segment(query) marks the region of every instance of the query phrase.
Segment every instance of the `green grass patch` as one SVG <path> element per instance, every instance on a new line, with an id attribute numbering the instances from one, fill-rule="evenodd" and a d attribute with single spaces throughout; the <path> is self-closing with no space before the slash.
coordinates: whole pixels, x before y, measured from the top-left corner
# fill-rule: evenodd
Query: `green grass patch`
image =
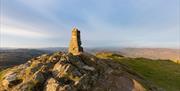
<path id="1" fill-rule="evenodd" d="M 97 52 L 96 57 L 103 59 L 108 59 L 111 58 L 109 59 L 114 58 L 120 58 L 125 57 L 119 54 L 108 52 L 100 52 L 102 53 L 98 53 Z"/>
<path id="2" fill-rule="evenodd" d="M 129 67 L 134 71 L 139 74 L 142 75 L 145 79 L 149 80 L 154 84 L 158 85 L 158 86 L 163 88 L 168 91 L 180 91 L 180 65 L 172 62 L 170 61 L 154 60 L 145 59 L 141 58 L 136 58 L 134 59 L 128 59 L 122 60 L 124 59 L 117 60 L 121 63 L 128 66 Z"/>
<path id="3" fill-rule="evenodd" d="M 125 57 L 121 58 L 113 56 L 107 56 L 104 54 L 102 55 L 97 55 L 101 57 L 102 59 L 104 55 L 104 58 L 109 58 L 115 61 L 117 61 L 124 65 L 126 65 L 129 69 L 143 77 L 145 80 L 149 81 L 153 84 L 159 87 L 164 89 L 166 91 L 180 91 L 180 64 L 175 63 L 171 61 L 165 60 L 154 60 L 143 58 L 127 58 Z"/>

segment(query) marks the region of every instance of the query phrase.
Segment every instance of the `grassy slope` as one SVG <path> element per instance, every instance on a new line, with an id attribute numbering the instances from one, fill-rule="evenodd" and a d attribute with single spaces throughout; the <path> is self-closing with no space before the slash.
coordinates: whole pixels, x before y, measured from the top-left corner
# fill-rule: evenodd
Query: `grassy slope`
<path id="1" fill-rule="evenodd" d="M 112 55 L 108 55 L 108 57 L 107 56 L 103 54 L 104 55 L 96 55 L 101 58 L 110 58 L 114 60 L 115 61 L 117 61 L 124 65 L 128 66 L 128 68 L 140 75 L 144 78 L 149 81 L 153 84 L 166 90 L 167 91 L 180 91 L 180 64 L 177 64 L 170 61 L 154 60 L 147 59 L 143 58 L 121 58 L 116 56 L 116 57 Z"/>

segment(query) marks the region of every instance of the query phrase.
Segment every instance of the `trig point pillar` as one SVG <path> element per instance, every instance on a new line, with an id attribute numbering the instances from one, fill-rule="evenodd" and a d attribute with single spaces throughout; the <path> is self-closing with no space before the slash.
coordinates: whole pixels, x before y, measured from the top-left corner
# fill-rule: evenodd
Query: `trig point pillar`
<path id="1" fill-rule="evenodd" d="M 68 49 L 69 53 L 72 53 L 74 55 L 79 55 L 83 52 L 83 48 L 81 46 L 80 31 L 76 28 L 73 28 L 72 33 L 71 39 L 69 47 L 69 51 Z"/>

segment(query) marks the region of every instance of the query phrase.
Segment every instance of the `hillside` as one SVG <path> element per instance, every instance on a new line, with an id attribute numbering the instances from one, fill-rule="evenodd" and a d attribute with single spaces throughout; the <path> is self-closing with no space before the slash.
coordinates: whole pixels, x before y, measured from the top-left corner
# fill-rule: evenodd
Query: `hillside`
<path id="1" fill-rule="evenodd" d="M 97 57 L 105 59 L 109 59 L 119 63 L 120 65 L 121 63 L 121 67 L 123 67 L 128 70 L 126 71 L 132 72 L 137 75 L 144 79 L 150 85 L 156 86 L 159 87 L 159 91 L 180 91 L 180 64 L 175 64 L 177 63 L 172 62 L 169 60 L 155 60 L 144 58 L 134 58 L 122 57 L 121 55 L 110 53 L 99 53 L 95 55 L 97 56 Z"/>
<path id="2" fill-rule="evenodd" d="M 120 91 L 147 91 L 145 90 L 152 91 L 156 91 L 159 89 L 155 86 L 149 85 L 144 79 L 130 71 L 128 71 L 117 62 L 113 61 L 109 59 L 104 59 L 98 58 L 90 54 L 86 53 L 76 56 L 70 54 L 59 52 L 58 52 L 51 55 L 47 55 L 45 54 L 41 56 L 37 57 L 36 57 L 21 65 L 9 68 L 0 72 L 0 91 L 6 90 L 11 91 Z"/>
<path id="3" fill-rule="evenodd" d="M 1 49 L 0 52 L 0 68 L 2 68 L 16 65 L 21 64 L 27 62 L 27 60 L 28 60 L 34 57 L 38 56 L 42 54 L 46 53 L 48 52 L 32 49 Z"/>
<path id="4" fill-rule="evenodd" d="M 176 49 L 160 48 L 93 48 L 91 49 L 87 49 L 87 51 L 93 53 L 104 52 L 108 52 L 117 53 L 127 57 L 134 57 L 132 58 L 141 57 L 151 59 L 155 59 L 170 60 L 174 62 L 178 62 L 179 61 L 180 63 L 180 49 Z"/>
<path id="5" fill-rule="evenodd" d="M 160 48 L 125 48 L 120 50 L 125 56 L 132 57 L 141 57 L 153 59 L 162 59 L 166 60 L 169 59 L 175 62 L 180 61 L 180 49 L 176 49 Z"/>

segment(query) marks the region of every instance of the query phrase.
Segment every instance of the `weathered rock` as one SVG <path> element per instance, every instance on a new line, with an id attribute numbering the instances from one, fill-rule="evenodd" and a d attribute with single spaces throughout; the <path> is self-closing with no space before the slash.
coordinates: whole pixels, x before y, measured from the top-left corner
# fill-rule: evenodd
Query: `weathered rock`
<path id="1" fill-rule="evenodd" d="M 17 91 L 38 91 L 37 87 L 35 90 L 35 83 L 32 81 L 28 81 L 23 83 L 22 83 L 19 85 L 18 85 L 15 87 L 11 89 L 8 90 Z"/>
<path id="2" fill-rule="evenodd" d="M 33 75 L 33 78 L 31 79 L 37 83 L 43 83 L 45 79 L 42 72 L 38 71 Z"/>
<path id="3" fill-rule="evenodd" d="M 67 70 L 70 70 L 70 66 L 72 69 L 73 66 L 68 63 L 64 62 L 66 61 L 63 61 L 56 63 L 52 71 L 54 77 L 60 77 L 58 78 L 63 77 L 64 74 L 67 74 Z"/>
<path id="4" fill-rule="evenodd" d="M 49 78 L 46 82 L 44 87 L 44 91 L 59 91 L 60 85 L 59 87 L 59 83 L 56 79 L 52 78 Z"/>
<path id="5" fill-rule="evenodd" d="M 96 68 L 92 67 L 86 65 L 81 68 L 84 68 L 86 70 L 94 71 L 95 69 Z"/>
<path id="6" fill-rule="evenodd" d="M 59 91 L 76 91 L 69 85 L 63 85 L 65 86 L 61 86 L 59 89 Z"/>
<path id="7" fill-rule="evenodd" d="M 9 87 L 10 88 L 22 82 L 22 81 L 23 80 L 18 78 L 16 73 L 11 73 L 11 71 L 8 75 L 7 73 L 6 75 L 3 81 L 2 80 L 2 85 L 7 88 Z"/>
<path id="8" fill-rule="evenodd" d="M 11 70 L 7 71 L 5 75 L 3 75 L 2 80 L 2 82 L 0 79 L 0 87 L 1 85 L 0 91 L 5 91 L 3 90 L 12 91 L 109 91 L 107 90 L 116 91 L 142 91 L 146 90 L 143 87 L 135 77 L 129 73 L 128 72 L 124 72 L 122 68 L 116 63 L 110 60 L 105 60 L 99 59 L 93 56 L 94 55 L 83 54 L 76 56 L 77 55 L 67 54 L 59 52 L 51 55 L 44 55 L 39 57 L 19 66 L 11 68 Z M 127 76 L 130 75 L 132 76 Z"/>

